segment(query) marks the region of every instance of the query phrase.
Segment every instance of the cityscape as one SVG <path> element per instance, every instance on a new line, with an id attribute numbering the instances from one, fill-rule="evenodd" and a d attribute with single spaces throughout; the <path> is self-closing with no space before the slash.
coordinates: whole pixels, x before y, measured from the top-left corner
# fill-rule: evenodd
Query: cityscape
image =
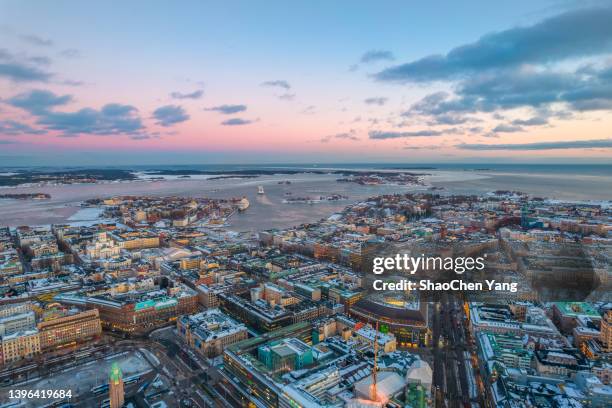
<path id="1" fill-rule="evenodd" d="M 3 229 L 1 238 L 2 342 L 3 369 L 0 373 L 3 388 L 56 389 L 72 394 L 45 399 L 45 406 L 171 406 L 353 407 L 502 406 L 609 406 L 611 397 L 612 301 L 609 288 L 611 207 L 599 204 L 580 204 L 537 198 L 510 191 L 496 191 L 484 196 L 443 195 L 426 191 L 376 196 L 355 203 L 319 221 L 288 228 L 238 234 L 223 228 L 231 212 L 249 211 L 245 198 L 221 200 L 186 197 L 118 196 L 85 202 L 81 211 L 96 209 L 105 221 Z M 364 272 L 374 244 L 397 243 L 417 251 L 446 243 L 461 244 L 453 251 L 487 254 L 488 274 L 503 270 L 504 280 L 520 282 L 520 290 L 473 294 L 443 291 L 435 303 L 414 291 L 368 291 L 373 275 Z M 596 282 L 581 297 L 550 300 L 532 284 L 547 279 L 575 281 L 589 272 Z M 39 406 L 39 400 L 21 396 L 24 406 Z M 12 394 L 4 393 L 3 406 L 11 406 Z"/>
<path id="2" fill-rule="evenodd" d="M 74 1 L 0 0 L 0 408 L 612 408 L 612 3 L 608 0 L 434 1 L 234 1 L 230 3 L 190 0 Z"/>

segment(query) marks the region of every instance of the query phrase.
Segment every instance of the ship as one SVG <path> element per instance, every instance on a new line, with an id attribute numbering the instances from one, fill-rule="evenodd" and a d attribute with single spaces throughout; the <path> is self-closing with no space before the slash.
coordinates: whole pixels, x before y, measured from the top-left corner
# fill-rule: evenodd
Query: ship
<path id="1" fill-rule="evenodd" d="M 244 197 L 239 201 L 238 206 L 238 210 L 240 211 L 244 211 L 249 208 L 250 204 L 249 200 L 245 197 Z"/>
<path id="2" fill-rule="evenodd" d="M 264 187 L 261 185 L 258 186 L 258 192 L 256 192 L 260 195 L 261 195 L 265 194 Z"/>

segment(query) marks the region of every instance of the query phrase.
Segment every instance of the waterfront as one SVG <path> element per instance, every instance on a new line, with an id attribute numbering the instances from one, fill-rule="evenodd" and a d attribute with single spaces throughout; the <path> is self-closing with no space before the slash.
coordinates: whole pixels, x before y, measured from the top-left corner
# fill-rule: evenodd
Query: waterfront
<path id="1" fill-rule="evenodd" d="M 230 221 L 230 229 L 236 231 L 257 231 L 262 229 L 281 228 L 315 221 L 328 216 L 350 204 L 375 195 L 399 193 L 425 189 L 419 186 L 377 185 L 366 186 L 350 183 L 337 183 L 338 174 L 315 174 L 301 173 L 293 175 L 262 176 L 254 178 L 231 178 L 211 180 L 201 179 L 189 179 L 61 185 L 36 187 L 23 187 L 4 189 L 13 193 L 48 193 L 52 197 L 48 200 L 0 200 L 0 225 L 16 226 L 21 225 L 41 225 L 74 221 L 86 221 L 88 217 L 73 217 L 80 209 L 80 203 L 87 199 L 121 195 L 187 196 L 216 198 L 247 197 L 252 205 L 246 212 L 235 214 Z M 429 184 L 442 189 L 438 193 L 469 194 L 482 194 L 495 190 L 512 190 L 521 191 L 531 195 L 566 200 L 589 201 L 612 200 L 612 177 L 604 173 L 569 174 L 562 172 L 545 172 L 538 169 L 531 172 L 512 169 L 502 171 L 428 170 L 424 169 L 411 171 L 430 174 L 424 180 Z M 283 204 L 287 197 L 339 194 L 347 196 L 347 200 L 329 201 L 314 204 Z M 257 195 L 257 185 L 265 186 L 265 195 Z M 279 183 L 289 180 L 291 184 Z"/>

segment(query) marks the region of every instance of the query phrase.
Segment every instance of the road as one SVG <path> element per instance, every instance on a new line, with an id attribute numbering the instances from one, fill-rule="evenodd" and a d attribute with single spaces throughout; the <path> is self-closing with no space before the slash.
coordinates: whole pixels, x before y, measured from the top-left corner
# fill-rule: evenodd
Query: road
<path id="1" fill-rule="evenodd" d="M 433 374 L 435 407 L 451 408 L 483 405 L 475 386 L 478 382 L 477 375 L 472 365 L 472 357 L 475 351 L 471 341 L 468 337 L 462 302 L 456 295 L 449 293 L 443 293 L 440 302 L 435 305 L 433 313 L 433 336 L 432 340 L 434 361 Z"/>
<path id="2" fill-rule="evenodd" d="M 222 387 L 223 378 L 216 367 L 209 364 L 207 360 L 188 347 L 177 335 L 174 326 L 152 332 L 148 344 L 154 344 L 164 349 L 162 360 L 165 365 L 167 361 L 172 363 L 176 371 L 182 378 L 179 383 L 183 399 L 190 399 L 200 407 L 213 407 L 217 408 L 240 407 L 239 403 L 233 399 L 232 393 L 228 393 L 226 389 Z"/>

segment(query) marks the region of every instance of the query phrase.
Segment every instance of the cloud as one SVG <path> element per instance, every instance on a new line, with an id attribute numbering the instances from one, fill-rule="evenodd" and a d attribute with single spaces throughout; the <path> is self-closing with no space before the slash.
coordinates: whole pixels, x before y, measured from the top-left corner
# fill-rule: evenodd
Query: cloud
<path id="1" fill-rule="evenodd" d="M 381 106 L 385 105 L 388 100 L 388 98 L 384 97 L 369 97 L 371 98 L 366 98 L 364 101 L 365 104 L 372 105 L 376 105 Z"/>
<path id="2" fill-rule="evenodd" d="M 156 109 L 153 113 L 153 117 L 157 120 L 157 124 L 166 127 L 174 125 L 185 121 L 191 118 L 181 106 L 173 105 L 166 105 Z"/>
<path id="3" fill-rule="evenodd" d="M 292 101 L 294 100 L 296 95 L 293 93 L 286 93 L 284 94 L 278 95 L 278 98 L 282 100 L 288 101 Z"/>
<path id="4" fill-rule="evenodd" d="M 49 39 L 43 38 L 39 36 L 35 35 L 21 35 L 20 38 L 25 41 L 33 45 L 39 46 L 43 46 L 48 47 L 53 45 L 53 41 Z"/>
<path id="5" fill-rule="evenodd" d="M 79 50 L 72 48 L 70 49 L 65 49 L 59 52 L 59 56 L 66 58 L 79 58 L 83 55 L 82 54 Z"/>
<path id="6" fill-rule="evenodd" d="M 432 126 L 439 125 L 457 125 L 464 124 L 468 122 L 480 122 L 480 120 L 472 117 L 465 116 L 453 114 L 441 114 L 435 116 L 428 124 Z"/>
<path id="7" fill-rule="evenodd" d="M 381 50 L 371 50 L 364 53 L 360 59 L 360 63 L 371 63 L 381 61 L 391 61 L 396 59 L 391 51 Z"/>
<path id="8" fill-rule="evenodd" d="M 498 111 L 520 108 L 528 108 L 541 112 L 537 116 L 516 119 L 515 125 L 534 126 L 547 124 L 549 118 L 567 119 L 573 116 L 570 110 L 587 111 L 612 110 L 612 78 L 608 77 L 609 65 L 585 71 L 579 68 L 573 72 L 545 70 L 524 67 L 492 73 L 485 73 L 463 80 L 456 85 L 454 95 L 447 92 L 438 92 L 430 94 L 413 104 L 405 115 L 421 115 L 434 118 L 443 115 L 453 115 L 459 118 L 472 113 L 490 113 L 500 118 Z M 564 104 L 563 110 L 552 111 L 554 104 Z"/>
<path id="9" fill-rule="evenodd" d="M 546 19 L 531 26 L 514 28 L 486 35 L 475 42 L 457 47 L 444 55 L 431 55 L 418 60 L 385 69 L 376 74 L 375 78 L 381 81 L 414 82 L 457 79 L 472 74 L 494 69 L 511 68 L 527 64 L 543 64 L 572 58 L 598 55 L 612 51 L 612 6 L 600 8 L 579 9 L 566 12 Z"/>
<path id="10" fill-rule="evenodd" d="M 35 82 L 33 81 L 47 82 L 52 76 L 52 74 L 36 66 L 30 64 L 46 65 L 43 61 L 49 61 L 44 57 L 19 58 L 16 56 L 3 49 L 0 49 L 0 78 L 4 77 L 14 82 Z"/>
<path id="11" fill-rule="evenodd" d="M 65 105 L 73 100 L 72 95 L 58 95 L 46 90 L 32 90 L 32 91 L 17 95 L 7 100 L 10 105 L 23 109 L 32 114 L 36 119 L 36 123 L 42 126 L 44 130 L 53 130 L 61 132 L 63 137 L 75 137 L 82 134 L 103 135 L 130 134 L 137 134 L 143 130 L 143 125 L 137 109 L 133 106 L 116 103 L 105 104 L 101 109 L 85 108 L 72 112 L 64 112 L 54 111 L 56 107 Z"/>
<path id="12" fill-rule="evenodd" d="M 21 142 L 10 140 L 0 140 L 0 145 L 18 144 Z"/>
<path id="13" fill-rule="evenodd" d="M 437 144 L 437 145 L 417 146 L 404 146 L 403 149 L 406 150 L 437 150 L 445 147 L 445 145 Z"/>
<path id="14" fill-rule="evenodd" d="M 246 111 L 247 110 L 247 106 L 246 105 L 238 104 L 231 104 L 229 105 L 221 105 L 204 109 L 207 111 L 214 111 L 218 112 L 222 114 L 233 114 Z"/>
<path id="15" fill-rule="evenodd" d="M 316 106 L 312 105 L 309 105 L 301 111 L 302 114 L 311 115 L 316 113 Z"/>
<path id="16" fill-rule="evenodd" d="M 84 83 L 83 81 L 73 80 L 65 80 L 61 82 L 63 83 L 62 84 L 70 86 L 80 86 L 84 85 Z"/>
<path id="17" fill-rule="evenodd" d="M 256 122 L 256 120 L 252 120 L 239 118 L 232 118 L 222 122 L 221 125 L 228 126 L 238 126 L 251 124 L 255 122 Z"/>
<path id="18" fill-rule="evenodd" d="M 418 119 L 431 125 L 458 125 L 475 119 L 472 114 L 488 114 L 494 117 L 500 116 L 499 111 L 522 109 L 537 113 L 523 118 L 504 114 L 506 123 L 500 129 L 517 131 L 519 127 L 552 125 L 549 120 L 575 118 L 573 112 L 612 110 L 612 60 L 606 59 L 612 52 L 612 5 L 597 8 L 573 9 L 528 26 L 512 28 L 483 36 L 475 42 L 462 45 L 454 48 L 444 55 L 433 55 L 385 69 L 374 75 L 377 80 L 397 83 L 442 81 L 449 83 L 451 91 L 436 92 L 426 96 L 414 104 L 402 115 Z M 576 65 L 585 60 L 591 62 L 581 66 Z"/>
<path id="19" fill-rule="evenodd" d="M 270 80 L 268 81 L 263 82 L 259 85 L 266 87 L 276 87 L 281 88 L 286 90 L 290 90 L 291 86 L 288 81 L 284 80 Z"/>
<path id="20" fill-rule="evenodd" d="M 5 136 L 31 135 L 37 135 L 46 133 L 46 131 L 40 129 L 36 129 L 26 124 L 11 120 L 0 121 L 0 135 Z"/>
<path id="21" fill-rule="evenodd" d="M 143 126 L 140 118 L 137 114 L 137 109 L 133 106 L 114 103 L 104 105 L 100 110 L 89 108 L 84 108 L 74 112 L 47 112 L 39 116 L 38 123 L 44 125 L 48 129 L 62 131 L 64 136 L 74 136 L 82 134 L 103 135 L 130 134 L 142 130 Z"/>
<path id="22" fill-rule="evenodd" d="M 332 135 L 327 135 L 319 140 L 323 143 L 327 143 L 333 139 L 338 139 L 354 141 L 359 141 L 360 139 L 354 134 L 356 133 L 354 129 L 352 129 L 348 132 L 340 133 Z"/>
<path id="23" fill-rule="evenodd" d="M 10 105 L 23 109 L 35 115 L 41 115 L 53 108 L 59 106 L 64 105 L 72 101 L 72 97 L 69 95 L 58 96 L 51 92 L 46 90 L 34 90 L 17 95 L 7 100 Z"/>
<path id="24" fill-rule="evenodd" d="M 430 137 L 439 136 L 451 133 L 455 133 L 459 130 L 455 128 L 448 128 L 450 129 L 438 130 L 429 129 L 414 131 L 369 131 L 369 139 L 392 139 L 396 138 L 419 137 Z"/>
<path id="25" fill-rule="evenodd" d="M 522 120 L 524 119 L 517 119 L 512 121 L 512 124 L 518 126 L 539 126 L 548 124 L 548 118 L 543 116 L 535 116 L 528 119 Z"/>
<path id="26" fill-rule="evenodd" d="M 47 66 L 51 64 L 51 59 L 47 57 L 43 56 L 32 56 L 34 57 L 29 57 L 28 60 L 38 65 L 40 65 Z"/>
<path id="27" fill-rule="evenodd" d="M 466 150 L 544 150 L 567 149 L 581 149 L 604 148 L 612 148 L 612 139 L 595 139 L 593 140 L 567 141 L 530 143 L 518 144 L 459 144 L 455 147 Z"/>
<path id="28" fill-rule="evenodd" d="M 511 125 L 505 124 L 500 124 L 495 127 L 492 131 L 498 133 L 508 133 L 521 132 L 525 130 L 520 126 Z"/>
<path id="29" fill-rule="evenodd" d="M 176 91 L 171 93 L 170 96 L 175 99 L 199 99 L 203 96 L 204 92 L 203 90 L 197 90 L 190 93 L 184 93 L 178 92 Z"/>

